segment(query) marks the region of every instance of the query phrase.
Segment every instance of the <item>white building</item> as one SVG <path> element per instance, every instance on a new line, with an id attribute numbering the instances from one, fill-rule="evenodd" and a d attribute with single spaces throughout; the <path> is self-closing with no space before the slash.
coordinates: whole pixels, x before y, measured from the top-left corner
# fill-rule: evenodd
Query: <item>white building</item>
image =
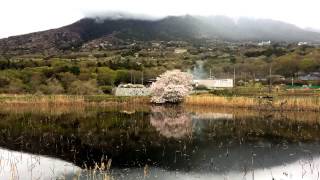
<path id="1" fill-rule="evenodd" d="M 306 42 L 300 42 L 299 41 L 298 46 L 308 45 L 308 43 Z"/>
<path id="2" fill-rule="evenodd" d="M 270 40 L 268 41 L 263 41 L 258 43 L 258 46 L 267 46 L 271 45 L 271 41 Z"/>
<path id="3" fill-rule="evenodd" d="M 178 54 L 182 54 L 187 52 L 187 49 L 180 48 L 176 48 L 174 51 L 174 53 Z"/>
<path id="4" fill-rule="evenodd" d="M 149 96 L 151 92 L 150 89 L 141 84 L 120 84 L 116 89 L 115 87 L 113 91 L 115 96 Z"/>
<path id="5" fill-rule="evenodd" d="M 234 79 L 205 79 L 201 80 L 193 80 L 194 85 L 197 86 L 201 86 L 199 85 L 207 87 L 208 89 L 223 88 L 233 88 L 234 83 L 233 80 Z"/>

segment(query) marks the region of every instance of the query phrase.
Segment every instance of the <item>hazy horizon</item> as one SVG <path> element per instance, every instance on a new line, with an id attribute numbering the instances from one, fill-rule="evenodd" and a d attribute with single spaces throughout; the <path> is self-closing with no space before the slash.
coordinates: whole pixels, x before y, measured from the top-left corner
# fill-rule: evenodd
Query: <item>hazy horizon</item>
<path id="1" fill-rule="evenodd" d="M 301 28 L 311 30 L 320 30 L 320 23 L 318 20 L 320 13 L 316 14 L 317 8 L 320 4 L 317 0 L 295 1 L 286 0 L 279 2 L 275 0 L 260 0 L 262 1 L 246 0 L 239 1 L 231 0 L 226 0 L 222 2 L 218 1 L 202 0 L 193 0 L 185 2 L 170 0 L 155 1 L 145 0 L 136 1 L 120 0 L 115 2 L 94 0 L 89 1 L 85 0 L 76 1 L 76 0 L 65 1 L 59 0 L 54 1 L 46 0 L 31 0 L 26 2 L 15 0 L 5 0 L 1 2 L 0 11 L 1 24 L 0 33 L 0 38 L 56 28 L 70 24 L 82 18 L 99 14 L 107 14 L 110 16 L 121 14 L 130 15 L 135 18 L 147 17 L 156 18 L 161 18 L 167 16 L 193 15 L 200 16 L 213 16 L 218 15 L 227 16 L 235 19 L 242 17 L 257 19 L 270 19 L 284 22 L 295 25 Z"/>

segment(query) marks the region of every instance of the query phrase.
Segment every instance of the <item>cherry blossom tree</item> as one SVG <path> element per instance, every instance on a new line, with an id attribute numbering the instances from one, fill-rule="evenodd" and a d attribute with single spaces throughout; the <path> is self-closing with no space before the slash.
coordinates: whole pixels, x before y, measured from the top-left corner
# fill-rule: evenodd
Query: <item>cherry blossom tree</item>
<path id="1" fill-rule="evenodd" d="M 151 96 L 152 94 L 151 102 L 159 104 L 166 103 L 179 103 L 183 101 L 184 97 L 190 93 L 192 89 L 192 75 L 188 73 L 184 72 L 182 72 L 179 70 L 171 70 L 173 71 L 168 71 L 164 73 L 158 77 L 156 82 L 154 82 L 151 86 Z"/>

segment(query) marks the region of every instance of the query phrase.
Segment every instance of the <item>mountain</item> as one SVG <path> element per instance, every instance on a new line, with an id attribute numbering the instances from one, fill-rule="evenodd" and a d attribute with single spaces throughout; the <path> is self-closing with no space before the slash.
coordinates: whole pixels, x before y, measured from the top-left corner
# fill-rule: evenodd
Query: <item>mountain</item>
<path id="1" fill-rule="evenodd" d="M 315 42 L 320 42 L 320 34 L 315 32 L 305 30 L 298 27 L 294 25 L 278 21 L 266 19 L 261 19 L 241 18 L 234 20 L 230 18 L 221 16 L 215 16 L 211 17 L 203 18 L 206 23 L 210 26 L 213 33 L 220 38 L 230 40 L 234 40 L 238 41 L 245 40 L 254 41 L 269 40 L 277 42 L 281 41 L 294 42 L 304 41 Z"/>
<path id="2" fill-rule="evenodd" d="M 308 31 L 320 33 L 320 29 L 308 27 L 309 28 L 305 28 L 306 31 Z"/>
<path id="3" fill-rule="evenodd" d="M 102 38 L 116 38 L 126 40 L 126 39 L 147 41 L 152 40 L 179 40 L 190 41 L 203 38 L 208 39 L 218 39 L 232 41 L 260 41 L 265 40 L 294 42 L 303 41 L 320 42 L 320 33 L 304 30 L 293 25 L 278 21 L 258 19 L 242 18 L 235 20 L 231 18 L 223 16 L 212 16 L 208 17 L 192 16 L 169 16 L 165 18 L 156 20 L 123 19 L 99 18 L 84 18 L 72 24 L 56 29 L 5 38 L 0 40 L 0 54 L 18 54 L 41 53 L 55 53 L 67 50 L 76 50 L 84 44 Z"/>

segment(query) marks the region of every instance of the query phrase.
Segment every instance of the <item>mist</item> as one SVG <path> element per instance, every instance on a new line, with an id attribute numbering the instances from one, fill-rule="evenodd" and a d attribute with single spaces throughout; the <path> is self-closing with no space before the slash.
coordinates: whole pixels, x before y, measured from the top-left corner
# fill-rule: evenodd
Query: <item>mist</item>
<path id="1" fill-rule="evenodd" d="M 206 72 L 204 68 L 204 64 L 205 62 L 201 60 L 198 60 L 193 68 L 188 70 L 188 72 L 192 74 L 193 75 L 193 79 L 205 79 L 209 78 L 208 73 Z"/>
<path id="2" fill-rule="evenodd" d="M 158 17 L 145 14 L 133 13 L 118 11 L 109 11 L 103 12 L 94 12 L 86 13 L 85 16 L 87 18 L 93 18 L 99 21 L 102 20 L 115 20 L 124 19 L 141 20 L 145 20 L 152 21 L 159 20 L 165 17 L 165 16 Z"/>

